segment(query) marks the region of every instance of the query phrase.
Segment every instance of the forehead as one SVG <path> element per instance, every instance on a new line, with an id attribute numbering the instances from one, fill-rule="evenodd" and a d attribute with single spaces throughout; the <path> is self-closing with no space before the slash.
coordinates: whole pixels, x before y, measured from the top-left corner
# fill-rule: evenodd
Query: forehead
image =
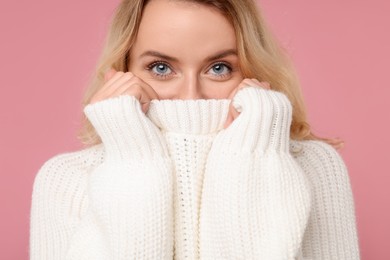
<path id="1" fill-rule="evenodd" d="M 194 52 L 198 51 L 208 52 L 219 51 L 223 48 L 236 49 L 236 41 L 234 29 L 226 17 L 213 7 L 186 1 L 158 0 L 151 0 L 145 7 L 135 43 L 133 47 L 138 50 L 148 48 L 171 51 L 176 48 L 178 51 L 186 48 L 191 47 Z"/>

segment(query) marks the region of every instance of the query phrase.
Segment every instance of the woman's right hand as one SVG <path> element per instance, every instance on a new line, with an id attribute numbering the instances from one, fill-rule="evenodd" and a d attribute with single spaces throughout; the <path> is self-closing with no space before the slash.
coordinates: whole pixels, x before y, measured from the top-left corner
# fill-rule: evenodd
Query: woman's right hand
<path id="1" fill-rule="evenodd" d="M 126 95 L 135 96 L 139 101 L 141 105 L 143 113 L 145 113 L 149 110 L 150 101 L 153 99 L 159 99 L 158 95 L 152 87 L 136 76 L 130 72 L 117 71 L 112 68 L 105 73 L 104 79 L 105 83 L 101 89 L 91 98 L 90 104 L 96 103 L 96 102 L 115 97 L 121 95 Z"/>
<path id="2" fill-rule="evenodd" d="M 105 145 L 107 152 L 110 156 L 122 160 L 127 160 L 134 157 L 141 158 L 146 158 L 158 154 L 166 156 L 167 149 L 160 131 L 150 120 L 146 115 L 149 106 L 152 99 L 158 99 L 158 96 L 151 86 L 130 72 L 124 72 L 111 69 L 105 75 L 105 83 L 93 96 L 89 104 L 84 108 L 84 112 Z"/>
<path id="3" fill-rule="evenodd" d="M 165 140 L 159 128 L 152 123 L 145 113 L 151 99 L 159 97 L 151 87 L 131 73 L 118 72 L 112 69 L 105 74 L 105 83 L 102 87 L 93 97 L 91 103 L 84 107 L 84 112 L 100 137 L 105 149 L 103 162 L 93 169 L 88 179 L 88 211 L 68 250 L 68 259 L 86 259 L 126 259 L 132 256 L 142 255 L 149 259 L 170 253 L 173 245 L 173 225 L 172 196 L 170 192 L 172 188 L 172 175 L 173 167 Z M 137 242 L 140 236 L 152 238 L 151 247 L 146 250 L 143 246 L 138 246 Z M 155 205 L 164 205 L 156 209 Z M 138 203 L 143 200 L 148 203 Z"/>

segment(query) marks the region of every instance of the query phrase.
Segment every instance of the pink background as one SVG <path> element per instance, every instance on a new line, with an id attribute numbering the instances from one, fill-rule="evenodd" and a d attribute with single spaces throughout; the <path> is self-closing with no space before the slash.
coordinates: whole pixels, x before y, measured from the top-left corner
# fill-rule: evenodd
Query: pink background
<path id="1" fill-rule="evenodd" d="M 384 0 L 363 1 L 357 0 L 338 0 L 316 1 L 261 0 L 265 15 L 277 36 L 290 51 L 300 76 L 312 126 L 317 133 L 323 136 L 344 138 L 347 147 L 340 151 L 348 167 L 355 200 L 362 259 L 390 259 L 389 241 L 390 227 L 389 190 L 389 160 L 390 132 L 388 106 L 390 94 L 389 73 L 390 49 L 389 20 L 390 4 Z M 76 150 L 81 147 L 75 137 L 82 109 L 80 103 L 87 79 L 97 59 L 111 14 L 118 1 L 47 1 L 0 1 L 1 58 L 0 135 L 0 196 L 1 200 L 0 243 L 0 259 L 28 259 L 29 219 L 33 180 L 40 166 L 55 154 Z"/>

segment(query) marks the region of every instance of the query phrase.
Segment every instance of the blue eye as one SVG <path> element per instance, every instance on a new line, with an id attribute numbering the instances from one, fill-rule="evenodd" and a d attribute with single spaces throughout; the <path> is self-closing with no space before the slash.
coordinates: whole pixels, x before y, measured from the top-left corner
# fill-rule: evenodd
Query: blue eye
<path id="1" fill-rule="evenodd" d="M 172 71 L 168 65 L 164 63 L 160 62 L 156 62 L 147 67 L 152 71 L 152 72 L 158 76 L 166 76 L 172 73 Z"/>
<path id="2" fill-rule="evenodd" d="M 210 73 L 217 76 L 225 76 L 230 73 L 232 69 L 227 65 L 223 63 L 218 63 L 214 65 L 213 65 L 211 69 L 208 71 L 212 72 Z"/>

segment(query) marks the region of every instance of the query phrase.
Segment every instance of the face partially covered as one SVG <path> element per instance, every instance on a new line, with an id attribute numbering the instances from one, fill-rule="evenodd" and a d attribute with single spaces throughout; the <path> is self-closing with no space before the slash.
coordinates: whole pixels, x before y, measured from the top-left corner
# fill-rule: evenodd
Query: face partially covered
<path id="1" fill-rule="evenodd" d="M 236 45 L 236 39 L 233 27 L 225 17 L 214 8 L 189 2 L 170 0 L 151 0 L 144 9 L 143 16 L 135 43 L 131 49 L 130 56 L 129 70 L 148 84 L 155 90 L 161 99 L 217 99 L 228 98 L 229 94 L 236 88 L 243 79 L 239 67 Z"/>

